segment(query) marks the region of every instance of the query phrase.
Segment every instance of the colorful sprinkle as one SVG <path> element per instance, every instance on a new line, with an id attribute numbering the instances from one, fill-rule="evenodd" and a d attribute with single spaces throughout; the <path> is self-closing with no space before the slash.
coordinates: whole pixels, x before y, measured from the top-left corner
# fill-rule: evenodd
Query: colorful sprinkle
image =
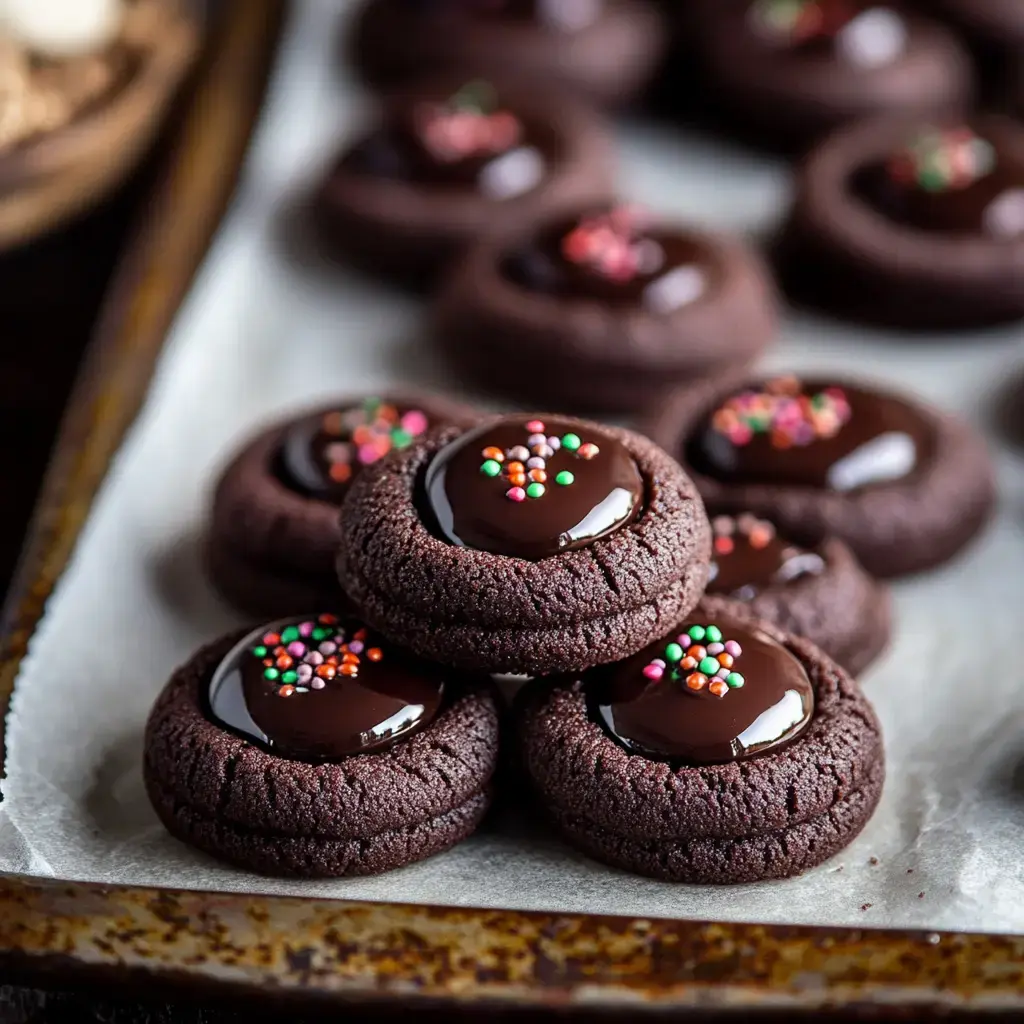
<path id="1" fill-rule="evenodd" d="M 496 92 L 487 82 L 470 82 L 444 103 L 424 103 L 419 105 L 414 114 L 417 133 L 424 146 L 434 158 L 443 163 L 455 163 L 473 157 L 502 154 L 517 145 L 523 134 L 523 128 L 519 119 L 509 111 L 499 109 Z"/>
<path id="2" fill-rule="evenodd" d="M 351 478 L 355 464 L 369 465 L 384 457 L 392 450 L 406 447 L 427 430 L 430 423 L 423 410 L 413 409 L 401 414 L 396 407 L 376 397 L 368 397 L 360 406 L 344 411 L 333 411 L 324 415 L 320 424 L 320 433 L 325 439 L 323 455 L 327 462 L 327 474 L 335 483 L 345 483 Z"/>
<path id="3" fill-rule="evenodd" d="M 920 133 L 903 149 L 894 155 L 887 168 L 890 178 L 900 184 L 910 184 L 928 192 L 938 193 L 966 188 L 990 173 L 995 168 L 996 156 L 994 147 L 967 128 L 948 130 L 930 129 Z"/>
<path id="4" fill-rule="evenodd" d="M 585 443 L 574 433 L 569 432 L 560 438 L 545 435 L 545 424 L 538 420 L 530 420 L 525 426 L 527 433 L 527 445 L 515 445 L 504 451 L 496 446 L 486 446 L 481 451 L 480 473 L 491 478 L 502 478 L 509 486 L 505 493 L 508 499 L 517 502 L 544 497 L 548 493 L 547 484 L 549 479 L 548 460 L 563 448 L 569 453 L 584 460 L 592 459 L 600 453 L 598 446 L 589 442 Z M 571 486 L 576 480 L 575 474 L 568 470 L 561 470 L 554 477 L 555 483 L 562 487 Z"/>
<path id="5" fill-rule="evenodd" d="M 654 658 L 643 669 L 644 677 L 653 682 L 661 681 L 667 675 L 672 680 L 684 679 L 686 688 L 696 694 L 705 690 L 717 697 L 723 697 L 728 691 L 744 686 L 744 678 L 740 673 L 732 671 L 733 662 L 742 652 L 740 645 L 734 640 L 725 641 L 721 630 L 716 624 L 691 626 L 675 640 L 665 646 L 663 658 Z M 703 641 L 709 642 L 705 648 Z"/>
<path id="6" fill-rule="evenodd" d="M 358 675 L 364 645 L 365 629 L 358 629 L 350 641 L 335 615 L 325 614 L 284 628 L 280 633 L 268 632 L 262 638 L 263 642 L 250 647 L 249 652 L 263 664 L 263 679 L 276 685 L 278 696 L 291 696 L 321 689 L 339 674 L 351 677 Z M 365 653 L 368 660 L 379 661 L 384 656 L 379 648 L 372 648 Z"/>
<path id="7" fill-rule="evenodd" d="M 563 257 L 569 262 L 583 267 L 600 276 L 617 283 L 625 283 L 661 265 L 665 256 L 656 242 L 640 235 L 643 219 L 637 209 L 629 207 L 618 207 L 608 212 L 582 218 L 562 239 L 561 248 Z"/>
<path id="8" fill-rule="evenodd" d="M 834 38 L 859 13 L 856 5 L 844 0 L 759 0 L 750 8 L 750 16 L 754 29 L 786 45 L 797 46 L 814 40 Z"/>
<path id="9" fill-rule="evenodd" d="M 779 449 L 807 446 L 816 440 L 834 437 L 851 418 L 851 408 L 843 390 L 832 386 L 811 396 L 803 394 L 798 379 L 789 377 L 771 380 L 759 390 L 748 389 L 728 399 L 712 416 L 711 427 L 738 448 L 747 445 L 758 435 L 767 435 L 772 446 Z"/>

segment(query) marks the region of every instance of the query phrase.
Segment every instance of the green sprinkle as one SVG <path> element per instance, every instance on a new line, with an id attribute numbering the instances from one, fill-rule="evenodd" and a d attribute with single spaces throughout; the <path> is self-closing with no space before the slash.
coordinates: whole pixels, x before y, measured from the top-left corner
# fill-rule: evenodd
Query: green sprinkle
<path id="1" fill-rule="evenodd" d="M 575 479 L 574 474 L 566 469 L 557 473 L 555 480 L 556 483 L 562 486 L 568 486 L 573 484 Z"/>
<path id="2" fill-rule="evenodd" d="M 330 630 L 323 627 L 315 627 L 312 633 L 312 638 L 318 641 L 323 640 L 330 635 Z"/>
<path id="3" fill-rule="evenodd" d="M 669 643 L 665 650 L 665 659 L 672 662 L 677 662 L 681 660 L 683 656 L 683 649 L 678 643 Z"/>
<path id="4" fill-rule="evenodd" d="M 706 631 L 704 627 L 697 625 L 689 628 L 687 632 L 693 642 L 698 643 L 704 640 L 706 636 Z"/>
<path id="5" fill-rule="evenodd" d="M 744 676 L 740 673 L 732 672 L 726 678 L 727 685 L 731 688 L 742 688 L 745 682 Z"/>
<path id="6" fill-rule="evenodd" d="M 364 410 L 369 413 L 372 413 L 376 411 L 382 403 L 382 400 L 378 397 L 372 396 L 365 399 L 364 404 Z"/>
<path id="7" fill-rule="evenodd" d="M 712 677 L 720 668 L 719 662 L 714 658 L 709 656 L 702 659 L 699 664 L 699 671 L 704 674 Z"/>
<path id="8" fill-rule="evenodd" d="M 577 451 L 580 447 L 582 442 L 578 435 L 574 433 L 566 433 L 561 439 L 561 446 L 571 452 Z"/>
<path id="9" fill-rule="evenodd" d="M 252 653 L 255 657 L 260 658 L 264 658 L 267 654 L 267 647 L 262 645 L 258 645 L 252 649 Z"/>
<path id="10" fill-rule="evenodd" d="M 397 448 L 403 448 L 409 445 L 413 439 L 411 434 L 403 428 L 399 427 L 393 429 L 391 433 L 391 438 L 393 445 Z"/>
<path id="11" fill-rule="evenodd" d="M 526 491 L 528 498 L 539 498 L 543 496 L 546 489 L 544 485 L 538 482 L 533 482 L 527 487 Z"/>
<path id="12" fill-rule="evenodd" d="M 290 626 L 283 630 L 281 634 L 281 640 L 282 644 L 287 644 L 297 640 L 301 637 L 300 636 L 298 628 L 294 626 Z"/>
<path id="13" fill-rule="evenodd" d="M 278 679 L 280 674 L 277 668 L 270 667 L 264 670 L 264 678 L 272 681 Z"/>
<path id="14" fill-rule="evenodd" d="M 713 625 L 709 625 L 706 629 L 705 634 L 707 641 L 712 643 L 721 642 L 723 634 L 717 626 Z"/>
<path id="15" fill-rule="evenodd" d="M 922 169 L 919 178 L 919 184 L 925 191 L 934 192 L 938 192 L 943 191 L 947 184 L 947 178 L 940 169 L 933 167 Z"/>
<path id="16" fill-rule="evenodd" d="M 281 682 L 288 684 L 293 684 L 297 681 L 298 677 L 296 672 L 292 670 L 286 670 L 281 676 Z"/>
<path id="17" fill-rule="evenodd" d="M 480 468 L 482 473 L 489 477 L 497 477 L 501 472 L 501 464 L 491 458 L 482 463 Z"/>

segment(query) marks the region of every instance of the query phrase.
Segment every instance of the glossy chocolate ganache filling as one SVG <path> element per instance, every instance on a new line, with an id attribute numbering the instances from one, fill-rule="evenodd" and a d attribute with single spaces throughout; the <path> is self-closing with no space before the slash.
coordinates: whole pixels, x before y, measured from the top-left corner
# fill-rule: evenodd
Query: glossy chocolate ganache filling
<path id="1" fill-rule="evenodd" d="M 930 455 L 934 445 L 933 429 L 917 409 L 900 399 L 861 388 L 786 377 L 751 386 L 727 398 L 706 419 L 687 443 L 687 459 L 697 471 L 724 483 L 773 485 L 849 493 L 904 478 L 914 472 Z"/>
<path id="2" fill-rule="evenodd" d="M 252 631 L 229 652 L 215 671 L 206 694 L 210 716 L 224 726 L 283 757 L 312 762 L 331 761 L 383 750 L 425 727 L 437 715 L 445 695 L 447 669 L 422 660 L 379 637 L 357 621 L 324 614 L 286 619 Z"/>
<path id="3" fill-rule="evenodd" d="M 669 638 L 655 642 L 628 660 L 591 671 L 585 685 L 590 712 L 615 740 L 631 752 L 655 760 L 692 765 L 722 763 L 755 757 L 780 749 L 801 734 L 813 715 L 815 694 L 802 663 L 768 635 L 724 619 L 714 624 L 685 624 Z"/>
<path id="4" fill-rule="evenodd" d="M 633 521 L 642 511 L 644 487 L 639 468 L 628 450 L 612 436 L 593 429 L 577 435 L 575 422 L 558 418 L 543 421 L 511 416 L 466 433 L 436 455 L 428 469 L 424 484 L 426 503 L 441 535 L 452 544 L 520 559 L 537 560 L 586 546 Z"/>

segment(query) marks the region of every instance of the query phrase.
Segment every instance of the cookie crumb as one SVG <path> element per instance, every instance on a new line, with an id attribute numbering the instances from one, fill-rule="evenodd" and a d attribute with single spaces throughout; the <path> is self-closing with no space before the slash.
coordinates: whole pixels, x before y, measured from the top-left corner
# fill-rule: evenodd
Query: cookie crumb
<path id="1" fill-rule="evenodd" d="M 840 872 L 844 869 L 844 865 L 841 864 L 835 868 L 834 871 L 836 872 Z"/>
<path id="2" fill-rule="evenodd" d="M 912 874 L 914 873 L 914 869 L 912 868 L 908 869 L 907 870 L 907 874 Z"/>
<path id="3" fill-rule="evenodd" d="M 874 856 L 869 858 L 868 863 L 872 866 L 877 866 L 879 862 L 878 858 Z"/>
<path id="4" fill-rule="evenodd" d="M 923 899 L 925 895 L 925 894 L 924 890 L 918 894 L 918 899 Z"/>
<path id="5" fill-rule="evenodd" d="M 870 903 L 866 903 L 861 905 L 861 911 L 866 911 L 874 905 Z"/>

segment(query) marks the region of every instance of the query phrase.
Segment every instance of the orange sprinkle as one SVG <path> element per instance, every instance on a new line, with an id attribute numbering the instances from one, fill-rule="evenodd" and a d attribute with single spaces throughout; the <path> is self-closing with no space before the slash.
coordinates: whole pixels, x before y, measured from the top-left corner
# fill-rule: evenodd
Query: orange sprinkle
<path id="1" fill-rule="evenodd" d="M 709 687 L 709 691 L 716 696 L 723 697 L 728 690 L 727 684 L 723 680 L 717 679 L 710 683 Z"/>
<path id="2" fill-rule="evenodd" d="M 279 688 L 278 693 L 279 696 L 286 697 L 291 696 L 295 692 L 295 688 L 290 684 L 285 684 Z"/>
<path id="3" fill-rule="evenodd" d="M 336 674 L 336 669 L 333 665 L 325 663 L 318 666 L 315 671 L 318 677 L 329 680 L 334 678 Z"/>
<path id="4" fill-rule="evenodd" d="M 283 670 L 291 668 L 293 664 L 293 658 L 287 654 L 279 656 L 276 660 L 275 665 L 278 669 Z"/>
<path id="5" fill-rule="evenodd" d="M 365 628 L 360 628 L 354 635 L 353 639 L 361 641 L 366 639 L 367 631 Z M 331 619 L 332 623 L 337 621 L 336 617 L 332 616 Z"/>
<path id="6" fill-rule="evenodd" d="M 358 665 L 356 664 L 347 663 L 342 665 L 340 670 L 343 675 L 351 677 L 358 674 Z"/>
<path id="7" fill-rule="evenodd" d="M 322 419 L 322 428 L 325 433 L 334 436 L 342 436 L 344 433 L 344 418 L 340 412 L 328 412 Z"/>
<path id="8" fill-rule="evenodd" d="M 707 652 L 706 647 L 698 644 L 695 644 L 688 649 L 686 653 L 689 656 L 695 658 L 698 662 L 707 656 Z"/>
<path id="9" fill-rule="evenodd" d="M 682 659 L 680 663 L 680 668 L 684 671 L 691 671 L 697 668 L 699 664 L 698 660 L 692 657 L 687 656 Z"/>
<path id="10" fill-rule="evenodd" d="M 735 546 L 732 538 L 724 536 L 715 537 L 714 546 L 714 550 L 716 554 L 723 555 L 727 555 L 733 552 Z"/>
<path id="11" fill-rule="evenodd" d="M 383 656 L 382 651 L 378 648 L 371 648 L 366 652 L 368 660 L 375 662 L 379 662 Z"/>
<path id="12" fill-rule="evenodd" d="M 749 533 L 748 538 L 750 545 L 756 549 L 763 549 L 771 542 L 771 531 L 763 527 L 757 527 Z"/>
<path id="13" fill-rule="evenodd" d="M 547 481 L 547 475 L 545 471 L 540 469 L 531 469 L 528 475 L 533 482 L 544 483 Z"/>
<path id="14" fill-rule="evenodd" d="M 338 622 L 338 617 L 332 614 L 324 613 L 319 616 L 320 623 L 325 624 L 334 624 Z"/>
<path id="15" fill-rule="evenodd" d="M 502 449 L 492 446 L 486 448 L 482 450 L 482 455 L 485 459 L 489 459 L 500 463 L 504 461 L 504 454 Z"/>
<path id="16" fill-rule="evenodd" d="M 510 474 L 508 478 L 510 483 L 514 486 L 523 487 L 526 483 L 526 475 L 523 473 L 513 473 L 515 474 Z"/>
<path id="17" fill-rule="evenodd" d="M 377 417 L 389 423 L 393 423 L 397 421 L 399 417 L 398 410 L 392 405 L 381 405 L 377 411 Z"/>
<path id="18" fill-rule="evenodd" d="M 333 482 L 340 483 L 346 483 L 351 478 L 352 472 L 352 468 L 349 463 L 335 462 L 330 465 L 328 473 Z"/>
<path id="19" fill-rule="evenodd" d="M 720 666 L 724 668 L 732 668 L 734 664 L 734 659 L 732 655 L 723 651 L 716 656 Z"/>
<path id="20" fill-rule="evenodd" d="M 698 691 L 702 690 L 707 684 L 708 680 L 704 674 L 697 672 L 689 675 L 686 680 L 686 684 L 691 690 Z"/>
<path id="21" fill-rule="evenodd" d="M 520 461 L 510 461 L 507 466 L 507 472 L 511 474 L 525 473 L 525 465 Z"/>
<path id="22" fill-rule="evenodd" d="M 357 445 L 361 445 L 369 443 L 374 439 L 374 435 L 372 431 L 368 426 L 360 425 L 353 430 L 352 435 L 352 441 Z"/>
<path id="23" fill-rule="evenodd" d="M 343 656 L 342 660 L 344 664 L 359 664 L 360 660 L 358 656 L 350 652 L 346 652 Z"/>

